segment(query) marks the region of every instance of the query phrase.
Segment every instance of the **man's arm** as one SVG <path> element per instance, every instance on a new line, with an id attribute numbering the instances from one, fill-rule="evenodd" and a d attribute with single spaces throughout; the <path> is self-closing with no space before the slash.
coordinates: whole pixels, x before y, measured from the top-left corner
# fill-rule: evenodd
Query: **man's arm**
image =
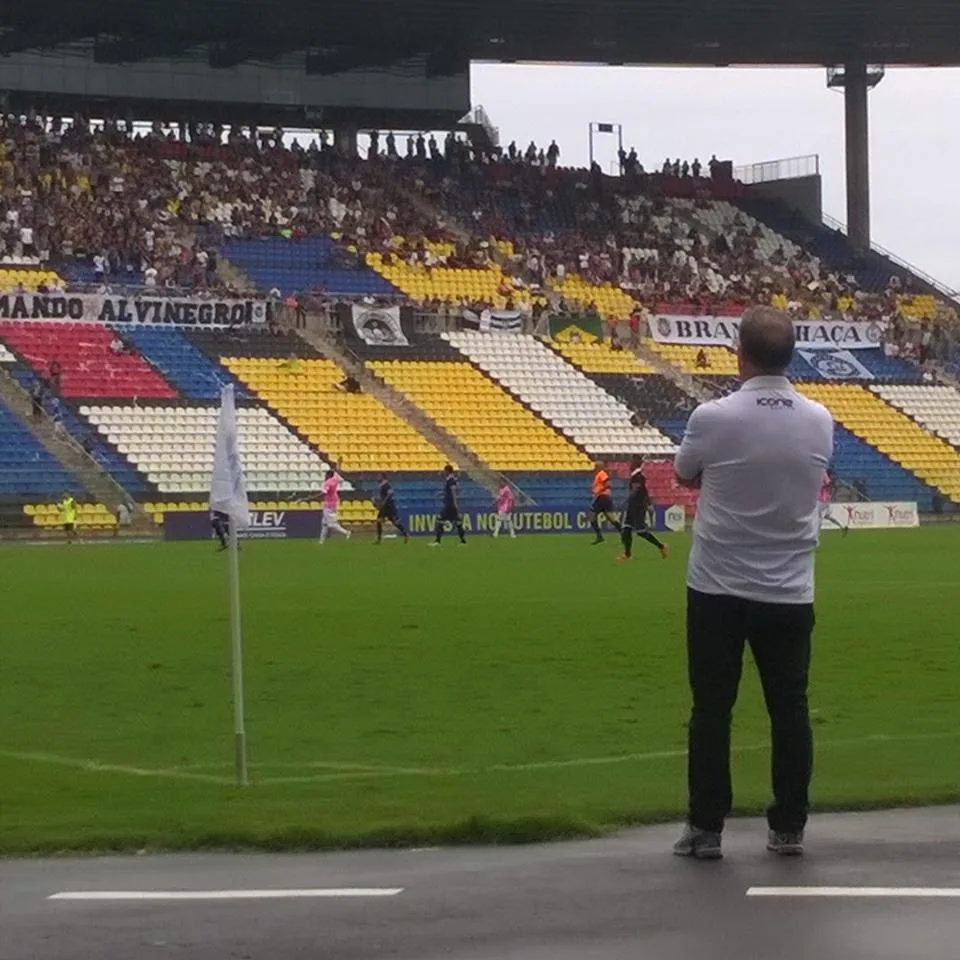
<path id="1" fill-rule="evenodd" d="M 695 488 L 699 486 L 704 465 L 705 443 L 703 425 L 703 407 L 697 407 L 690 416 L 681 445 L 675 457 L 674 468 L 677 480 L 680 486 Z"/>

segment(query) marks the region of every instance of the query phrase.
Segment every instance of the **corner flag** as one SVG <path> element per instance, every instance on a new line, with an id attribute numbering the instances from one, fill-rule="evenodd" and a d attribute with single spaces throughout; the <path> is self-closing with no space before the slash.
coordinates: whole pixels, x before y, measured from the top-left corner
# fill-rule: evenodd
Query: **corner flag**
<path id="1" fill-rule="evenodd" d="M 250 513 L 239 450 L 237 418 L 233 384 L 228 384 L 221 390 L 221 406 L 217 426 L 213 470 L 210 495 L 210 510 L 226 513 L 238 528 L 250 527 Z"/>
<path id="2" fill-rule="evenodd" d="M 221 390 L 221 406 L 217 426 L 210 496 L 210 510 L 226 514 L 229 518 L 229 578 L 235 754 L 237 785 L 244 786 L 248 782 L 244 707 L 242 639 L 240 603 L 238 541 L 237 530 L 250 526 L 250 513 L 239 450 L 237 418 L 233 385 L 229 384 Z"/>

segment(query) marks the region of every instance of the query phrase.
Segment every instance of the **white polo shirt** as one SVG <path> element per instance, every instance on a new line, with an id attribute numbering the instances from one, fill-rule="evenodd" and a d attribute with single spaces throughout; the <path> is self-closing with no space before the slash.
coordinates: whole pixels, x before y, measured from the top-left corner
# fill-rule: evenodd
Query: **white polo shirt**
<path id="1" fill-rule="evenodd" d="M 819 533 L 818 490 L 833 449 L 833 420 L 827 409 L 797 393 L 785 377 L 762 376 L 746 381 L 738 392 L 698 407 L 691 416 L 674 464 L 677 475 L 683 481 L 701 477 L 701 492 L 693 529 L 693 542 L 688 564 L 687 585 L 698 592 L 736 596 L 758 601 L 791 604 L 812 603 L 814 594 L 813 556 Z"/>

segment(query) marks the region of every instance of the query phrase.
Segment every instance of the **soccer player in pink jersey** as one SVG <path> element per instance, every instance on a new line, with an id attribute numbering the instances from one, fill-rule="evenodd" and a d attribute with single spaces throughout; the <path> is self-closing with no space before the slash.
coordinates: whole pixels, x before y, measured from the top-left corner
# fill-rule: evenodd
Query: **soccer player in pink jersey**
<path id="1" fill-rule="evenodd" d="M 830 508 L 835 479 L 829 468 L 823 475 L 818 496 L 821 530 L 826 523 L 831 523 L 846 535 L 849 531 L 849 527 L 842 524 L 831 515 Z"/>
<path id="2" fill-rule="evenodd" d="M 497 539 L 502 527 L 509 529 L 511 539 L 516 537 L 516 533 L 512 515 L 514 504 L 514 496 L 513 491 L 506 479 L 501 479 L 495 502 L 497 515 L 492 536 Z"/>
<path id="3" fill-rule="evenodd" d="M 340 499 L 339 491 L 342 479 L 336 471 L 328 468 L 321 489 L 321 493 L 323 501 L 323 516 L 319 543 L 323 544 L 331 532 L 342 533 L 348 540 L 352 534 L 346 529 L 339 523 L 338 514 Z"/>

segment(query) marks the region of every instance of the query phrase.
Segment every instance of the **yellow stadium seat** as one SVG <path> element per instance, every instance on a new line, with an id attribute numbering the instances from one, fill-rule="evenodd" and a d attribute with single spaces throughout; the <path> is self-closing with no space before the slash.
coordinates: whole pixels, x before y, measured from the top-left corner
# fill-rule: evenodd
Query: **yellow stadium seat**
<path id="1" fill-rule="evenodd" d="M 644 340 L 644 344 L 662 357 L 665 361 L 691 374 L 704 375 L 737 375 L 738 369 L 736 353 L 726 347 L 710 346 L 703 347 L 661 343 L 649 338 Z M 697 355 L 702 350 L 707 359 L 708 366 L 704 368 L 697 367 L 696 362 Z"/>
<path id="2" fill-rule="evenodd" d="M 235 375 L 266 401 L 310 442 L 333 458 L 344 471 L 371 471 L 386 468 L 385 458 L 398 454 L 393 470 L 440 470 L 446 461 L 445 456 L 408 424 L 372 396 L 340 392 L 336 387 L 345 373 L 330 360 L 312 359 L 303 360 L 297 373 L 284 368 L 285 360 L 273 359 L 226 358 L 222 361 Z"/>
<path id="3" fill-rule="evenodd" d="M 576 274 L 566 275 L 563 281 L 553 281 L 552 286 L 564 299 L 585 307 L 595 304 L 599 313 L 606 319 L 625 320 L 630 317 L 636 306 L 634 299 L 619 287 L 609 284 L 593 285 Z"/>
<path id="4" fill-rule="evenodd" d="M 470 364 L 458 362 L 382 361 L 370 363 L 370 367 L 385 381 L 403 393 L 437 423 L 455 436 L 494 470 L 585 470 L 590 468 L 590 460 L 573 445 Z"/>
<path id="5" fill-rule="evenodd" d="M 0 268 L 0 291 L 6 292 L 15 291 L 20 284 L 29 292 L 35 292 L 39 284 L 44 284 L 48 287 L 55 283 L 64 284 L 58 274 L 53 271 L 45 269 L 15 268 Z"/>
<path id="6" fill-rule="evenodd" d="M 952 501 L 960 503 L 960 453 L 946 442 L 927 432 L 912 419 L 873 393 L 858 385 L 840 384 L 807 383 L 796 386 L 801 392 L 827 407 L 839 423 L 912 472 L 924 482 L 939 489 Z"/>
<path id="7" fill-rule="evenodd" d="M 640 359 L 628 349 L 614 350 L 605 342 L 584 343 L 566 342 L 554 342 L 554 346 L 562 356 L 585 372 L 592 373 L 647 374 L 655 373 L 654 369 Z"/>

